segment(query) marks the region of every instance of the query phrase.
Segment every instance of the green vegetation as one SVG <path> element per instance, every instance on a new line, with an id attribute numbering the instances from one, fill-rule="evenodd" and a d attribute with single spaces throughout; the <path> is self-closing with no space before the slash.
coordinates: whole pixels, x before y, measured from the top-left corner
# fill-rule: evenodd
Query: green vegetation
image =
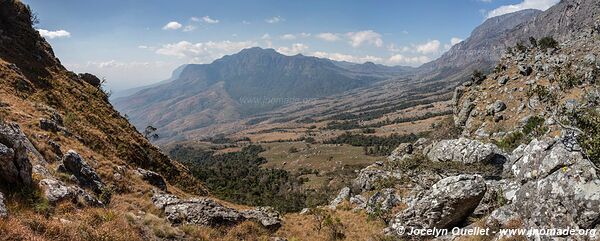
<path id="1" fill-rule="evenodd" d="M 576 112 L 573 116 L 576 126 L 583 132 L 578 137 L 579 143 L 584 150 L 587 155 L 589 159 L 597 165 L 600 165 L 600 112 L 594 109 L 585 110 Z"/>
<path id="2" fill-rule="evenodd" d="M 404 143 L 413 142 L 417 140 L 419 136 L 412 134 L 405 135 L 393 134 L 387 137 L 372 136 L 359 134 L 354 134 L 347 132 L 333 139 L 324 142 L 324 144 L 348 144 L 354 146 L 359 146 L 364 148 L 365 154 L 369 155 L 384 156 L 390 155 L 391 153 L 399 144 Z"/>
<path id="3" fill-rule="evenodd" d="M 539 40 L 537 45 L 542 49 L 545 50 L 549 48 L 554 48 L 554 49 L 558 48 L 558 42 L 553 38 L 549 36 L 547 37 L 545 37 Z"/>
<path id="4" fill-rule="evenodd" d="M 499 147 L 505 150 L 509 151 L 513 150 L 517 147 L 522 144 L 528 143 L 532 140 L 530 139 L 541 136 L 547 132 L 548 128 L 544 126 L 545 119 L 543 117 L 535 116 L 530 118 L 529 118 L 527 122 L 523 127 L 521 131 L 516 131 L 509 134 L 499 141 L 495 141 L 495 144 Z"/>
<path id="5" fill-rule="evenodd" d="M 257 155 L 264 150 L 261 146 L 253 145 L 248 146 L 237 152 L 215 155 L 214 151 L 200 150 L 179 145 L 172 149 L 169 154 L 173 158 L 186 165 L 195 177 L 203 181 L 214 195 L 225 200 L 252 206 L 271 206 L 283 212 L 298 211 L 307 206 L 313 206 L 323 204 L 327 197 L 321 193 L 309 190 L 301 190 L 301 186 L 305 180 L 284 170 L 260 168 L 260 165 L 266 163 L 266 159 Z"/>

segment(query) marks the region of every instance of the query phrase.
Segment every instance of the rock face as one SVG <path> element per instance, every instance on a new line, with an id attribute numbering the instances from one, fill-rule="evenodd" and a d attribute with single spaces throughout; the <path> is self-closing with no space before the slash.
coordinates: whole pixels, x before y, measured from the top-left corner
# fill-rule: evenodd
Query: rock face
<path id="1" fill-rule="evenodd" d="M 495 221 L 501 224 L 507 220 L 522 220 L 525 227 L 533 228 L 538 227 L 555 228 L 566 227 L 586 229 L 587 228 L 599 228 L 598 220 L 600 220 L 600 180 L 597 171 L 591 162 L 583 157 L 578 148 L 571 148 L 564 143 L 571 143 L 567 138 L 558 139 L 547 138 L 540 140 L 533 140 L 528 145 L 524 145 L 516 149 L 511 157 L 511 167 L 510 179 L 518 184 L 505 189 L 504 193 L 511 192 L 511 197 L 508 198 L 509 204 L 495 211 L 487 222 Z"/>
<path id="2" fill-rule="evenodd" d="M 98 193 L 102 192 L 103 186 L 102 181 L 98 175 L 88 163 L 76 152 L 72 150 L 70 150 L 64 155 L 62 164 L 65 171 L 74 175 L 77 180 L 81 186 L 91 187 L 94 192 Z"/>
<path id="3" fill-rule="evenodd" d="M 137 172 L 141 175 L 142 179 L 146 181 L 152 185 L 157 187 L 163 191 L 167 191 L 167 184 L 164 179 L 161 175 L 155 172 L 139 168 L 138 167 Z"/>
<path id="4" fill-rule="evenodd" d="M 27 150 L 26 143 L 22 140 L 26 140 L 23 133 L 22 133 L 17 125 L 8 125 L 0 124 L 0 179 L 12 184 L 21 184 L 30 185 L 32 182 L 32 165 L 27 154 Z M 28 140 L 27 143 L 31 144 Z"/>
<path id="5" fill-rule="evenodd" d="M 378 211 L 382 211 L 386 212 L 389 211 L 400 203 L 401 199 L 396 195 L 396 190 L 392 188 L 387 188 L 373 194 L 366 203 L 366 213 L 374 213 Z"/>
<path id="6" fill-rule="evenodd" d="M 4 218 L 8 217 L 8 212 L 4 203 L 4 197 L 3 193 L 0 192 L 0 218 Z"/>
<path id="7" fill-rule="evenodd" d="M 401 226 L 405 228 L 413 227 L 416 228 L 445 228 L 452 227 L 464 221 L 475 209 L 483 197 L 486 191 L 486 185 L 484 179 L 478 175 L 460 175 L 446 178 L 441 180 L 437 183 L 429 190 L 420 193 L 412 201 L 407 209 L 397 214 L 395 218 L 391 222 L 387 231 L 392 234 L 396 233 Z"/>
<path id="8" fill-rule="evenodd" d="M 68 186 L 62 182 L 52 179 L 47 178 L 40 181 L 40 186 L 47 200 L 51 203 L 56 203 L 60 202 L 64 200 L 70 200 L 82 204 L 93 206 L 101 206 L 104 204 L 94 196 L 88 193 L 88 192 L 77 186 Z"/>
<path id="9" fill-rule="evenodd" d="M 471 164 L 481 162 L 502 162 L 503 164 L 505 158 L 499 148 L 495 145 L 465 138 L 458 138 L 460 139 L 448 140 L 443 140 L 436 143 L 431 147 L 427 153 L 423 153 L 432 161 L 438 161 L 442 162 L 453 161 L 461 162 L 467 164 Z"/>
<path id="10" fill-rule="evenodd" d="M 99 78 L 92 74 L 87 73 L 83 73 L 78 75 L 81 79 L 93 86 L 98 87 L 100 87 L 101 83 L 101 81 Z"/>
<path id="11" fill-rule="evenodd" d="M 239 211 L 235 209 L 222 206 L 210 198 L 194 198 L 186 200 L 182 200 L 173 195 L 156 193 L 152 198 L 155 206 L 164 211 L 165 215 L 170 222 L 176 224 L 194 224 L 210 226 L 217 226 L 232 225 L 245 220 L 251 220 L 256 221 L 268 228 L 278 228 L 281 224 L 281 219 L 279 213 L 268 207 L 260 207 L 250 210 Z"/>

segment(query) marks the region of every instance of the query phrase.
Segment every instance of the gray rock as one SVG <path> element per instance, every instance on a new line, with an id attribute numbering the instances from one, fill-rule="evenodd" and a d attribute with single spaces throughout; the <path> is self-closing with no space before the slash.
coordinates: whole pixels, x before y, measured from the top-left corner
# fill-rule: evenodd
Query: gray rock
<path id="1" fill-rule="evenodd" d="M 65 185 L 63 183 L 53 179 L 42 179 L 39 184 L 46 198 L 49 202 L 54 203 L 70 198 L 72 195 L 71 190 Z"/>
<path id="2" fill-rule="evenodd" d="M 87 73 L 84 73 L 77 75 L 84 81 L 95 87 L 100 87 L 101 83 L 101 81 L 99 78 L 92 74 Z"/>
<path id="3" fill-rule="evenodd" d="M 32 166 L 29 160 L 25 146 L 23 146 L 21 142 L 16 141 L 12 143 L 7 141 L 4 143 L 0 143 L 0 179 L 1 179 L 11 184 L 23 184 L 27 185 L 31 184 L 32 180 Z"/>
<path id="4" fill-rule="evenodd" d="M 387 188 L 375 193 L 369 198 L 366 204 L 366 213 L 374 213 L 378 210 L 386 212 L 391 210 L 394 207 L 398 205 L 401 201 L 399 197 L 395 194 L 396 190 L 392 188 Z"/>
<path id="5" fill-rule="evenodd" d="M 350 202 L 351 204 L 356 206 L 355 209 L 356 210 L 364 209 L 366 206 L 367 200 L 364 196 L 360 195 L 356 195 L 350 198 Z"/>
<path id="6" fill-rule="evenodd" d="M 475 140 L 464 138 L 457 139 L 440 141 L 434 144 L 428 153 L 424 153 L 428 158 L 429 160 L 442 162 L 453 161 L 461 162 L 467 164 L 471 164 L 481 162 L 504 162 L 505 157 L 500 149 L 496 145 L 489 143 L 485 143 Z"/>
<path id="7" fill-rule="evenodd" d="M 150 184 L 157 187 L 163 191 L 167 191 L 167 184 L 164 179 L 161 175 L 155 172 L 139 168 L 138 167 L 137 172 L 139 173 L 143 180 L 144 180 Z"/>
<path id="8" fill-rule="evenodd" d="M 469 118 L 471 112 L 475 107 L 476 105 L 472 101 L 467 99 L 463 102 L 462 106 L 459 111 L 457 115 L 456 113 L 454 116 L 455 125 L 460 127 L 464 126 L 467 122 Z"/>
<path id="9" fill-rule="evenodd" d="M 509 77 L 507 76 L 503 76 L 499 78 L 497 83 L 500 85 L 504 85 L 509 81 Z"/>
<path id="10" fill-rule="evenodd" d="M 94 170 L 78 153 L 73 150 L 69 150 L 63 157 L 63 166 L 65 171 L 74 175 L 81 186 L 90 187 L 93 191 L 97 193 L 101 193 L 104 185 L 98 174 Z"/>
<path id="11" fill-rule="evenodd" d="M 349 199 L 350 195 L 350 189 L 349 187 L 345 187 L 341 189 L 341 190 L 334 200 L 331 201 L 328 207 L 332 209 L 336 209 L 336 207 L 344 201 Z"/>
<path id="12" fill-rule="evenodd" d="M 241 211 L 242 217 L 248 220 L 252 220 L 256 221 L 260 223 L 265 227 L 270 228 L 276 228 L 280 226 L 282 221 L 279 213 L 271 207 L 257 207 L 253 209 Z"/>
<path id="13" fill-rule="evenodd" d="M 281 219 L 279 214 L 270 207 L 260 207 L 249 210 L 241 211 L 231 208 L 225 207 L 209 198 L 194 198 L 186 200 L 182 200 L 173 195 L 161 193 L 155 193 L 152 198 L 156 207 L 163 210 L 168 221 L 174 224 L 194 224 L 210 226 L 215 226 L 232 225 L 245 220 L 251 220 L 256 221 L 268 228 L 278 228 L 281 224 Z"/>
<path id="14" fill-rule="evenodd" d="M 5 205 L 4 200 L 5 202 L 3 193 L 0 192 L 0 218 L 7 218 L 8 216 L 8 211 Z"/>
<path id="15" fill-rule="evenodd" d="M 541 140 L 534 139 L 526 146 L 521 149 L 517 148 L 513 153 L 511 163 L 513 163 L 510 169 L 516 181 L 523 183 L 532 180 L 546 177 L 546 176 L 560 168 L 574 164 L 578 160 L 584 159 L 583 158 L 580 152 L 570 152 L 562 142 L 552 138 L 546 138 Z"/>
<path id="16" fill-rule="evenodd" d="M 397 230 L 402 227 L 406 229 L 415 228 L 450 228 L 463 222 L 475 209 L 483 197 L 486 191 L 486 185 L 484 179 L 478 175 L 460 175 L 446 178 L 441 180 L 437 183 L 429 190 L 423 192 L 419 195 L 410 203 L 408 208 L 397 214 L 390 224 L 387 230 L 388 234 L 398 234 Z"/>
<path id="17" fill-rule="evenodd" d="M 414 149 L 412 144 L 410 143 L 402 143 L 393 151 L 392 152 L 388 158 L 389 161 L 399 161 L 411 155 L 412 154 Z"/>
<path id="18" fill-rule="evenodd" d="M 486 107 L 487 115 L 493 116 L 494 115 L 503 111 L 507 108 L 506 104 L 502 101 L 500 100 L 496 100 L 495 102 L 487 106 Z"/>
<path id="19" fill-rule="evenodd" d="M 520 74 L 524 76 L 529 76 L 533 71 L 532 67 L 528 65 L 518 65 L 518 69 Z"/>
<path id="20" fill-rule="evenodd" d="M 305 215 L 309 214 L 310 211 L 311 213 L 311 209 L 309 208 L 304 208 L 298 213 L 301 215 Z"/>
<path id="21" fill-rule="evenodd" d="M 584 57 L 584 61 L 588 64 L 596 64 L 596 55 L 592 53 L 590 53 L 585 56 Z"/>
<path id="22" fill-rule="evenodd" d="M 39 125 L 40 129 L 53 132 L 56 132 L 60 130 L 59 126 L 54 121 L 42 118 L 41 120 L 40 118 Z"/>
<path id="23" fill-rule="evenodd" d="M 376 188 L 376 184 L 381 181 L 392 178 L 400 179 L 400 174 L 398 173 L 388 171 L 384 170 L 382 164 L 376 163 L 365 168 L 360 171 L 358 177 L 353 180 L 352 184 L 353 190 L 360 192 L 370 191 Z"/>

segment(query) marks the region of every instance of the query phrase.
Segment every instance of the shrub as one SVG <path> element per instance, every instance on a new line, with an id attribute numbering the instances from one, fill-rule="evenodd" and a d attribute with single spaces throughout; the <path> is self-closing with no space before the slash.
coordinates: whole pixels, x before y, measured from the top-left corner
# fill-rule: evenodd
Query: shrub
<path id="1" fill-rule="evenodd" d="M 558 48 L 558 42 L 552 37 L 548 36 L 543 38 L 538 41 L 538 45 L 541 49 L 545 50 L 549 48 Z"/>
<path id="2" fill-rule="evenodd" d="M 584 150 L 590 160 L 594 162 L 596 165 L 600 165 L 600 114 L 597 110 L 592 109 L 588 110 L 584 110 L 576 112 L 573 117 L 575 121 L 575 125 L 583 132 L 578 137 L 579 143 Z"/>

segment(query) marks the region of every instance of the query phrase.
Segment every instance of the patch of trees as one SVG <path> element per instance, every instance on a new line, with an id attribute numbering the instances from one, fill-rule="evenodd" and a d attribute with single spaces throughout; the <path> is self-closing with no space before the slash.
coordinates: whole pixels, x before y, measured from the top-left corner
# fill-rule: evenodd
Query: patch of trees
<path id="1" fill-rule="evenodd" d="M 324 144 L 347 144 L 349 145 L 363 147 L 364 152 L 368 155 L 381 156 L 388 156 L 399 144 L 404 143 L 413 142 L 417 140 L 420 136 L 412 133 L 407 135 L 392 134 L 392 135 L 386 137 L 374 136 L 359 134 L 355 134 L 347 132 L 333 139 L 324 142 Z"/>
<path id="2" fill-rule="evenodd" d="M 298 211 L 307 206 L 307 199 L 313 194 L 301 190 L 301 186 L 305 180 L 282 169 L 271 169 L 259 167 L 266 162 L 265 158 L 259 156 L 260 152 L 264 151 L 263 147 L 256 145 L 245 146 L 241 151 L 216 155 L 212 150 L 200 150 L 189 147 L 177 146 L 170 151 L 170 156 L 187 166 L 195 177 L 203 181 L 212 194 L 224 200 L 254 206 L 271 206 L 282 212 Z"/>

